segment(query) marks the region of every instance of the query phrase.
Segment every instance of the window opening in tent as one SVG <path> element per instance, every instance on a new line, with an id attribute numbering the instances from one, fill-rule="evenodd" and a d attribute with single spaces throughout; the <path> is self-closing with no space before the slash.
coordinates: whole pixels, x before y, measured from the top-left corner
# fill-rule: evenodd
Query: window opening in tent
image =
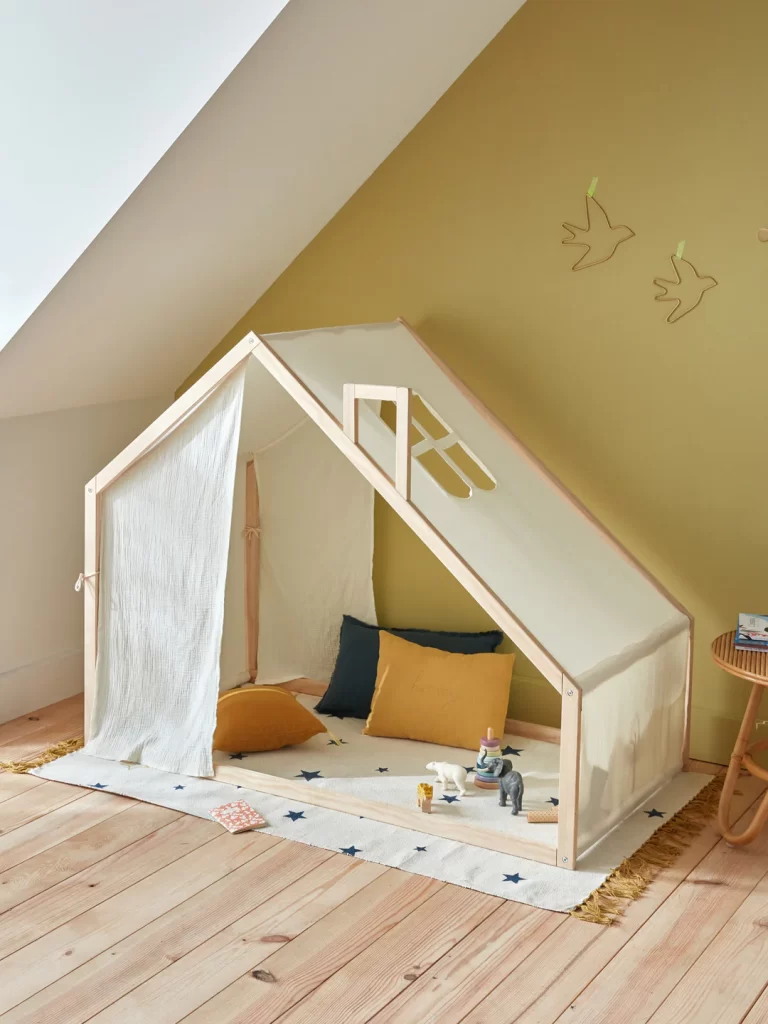
<path id="1" fill-rule="evenodd" d="M 496 489 L 497 484 L 491 473 L 439 415 L 418 393 L 414 392 L 411 401 L 411 418 L 409 440 L 412 457 L 417 459 L 437 484 L 448 494 L 463 499 L 471 498 L 474 489 L 489 491 Z M 380 417 L 394 433 L 396 409 L 394 401 L 384 401 L 380 403 Z"/>

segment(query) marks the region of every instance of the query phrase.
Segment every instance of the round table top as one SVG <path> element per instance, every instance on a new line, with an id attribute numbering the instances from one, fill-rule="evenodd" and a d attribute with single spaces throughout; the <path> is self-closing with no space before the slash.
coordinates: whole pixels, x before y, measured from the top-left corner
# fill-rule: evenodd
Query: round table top
<path id="1" fill-rule="evenodd" d="M 729 631 L 717 637 L 711 645 L 712 656 L 715 662 L 731 674 L 748 680 L 768 686 L 768 653 L 760 651 L 746 651 L 736 650 L 733 645 L 735 631 Z"/>

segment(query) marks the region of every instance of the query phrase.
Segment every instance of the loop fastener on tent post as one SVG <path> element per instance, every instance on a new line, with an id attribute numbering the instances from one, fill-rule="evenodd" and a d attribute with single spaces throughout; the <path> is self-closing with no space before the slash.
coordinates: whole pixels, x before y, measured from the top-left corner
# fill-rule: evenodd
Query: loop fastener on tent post
<path id="1" fill-rule="evenodd" d="M 243 532 L 243 536 L 247 539 L 254 537 L 259 537 L 261 533 L 260 528 L 252 526 L 246 526 Z"/>
<path id="2" fill-rule="evenodd" d="M 80 573 L 74 586 L 74 590 L 77 592 L 81 591 L 84 581 L 93 577 L 99 575 L 99 571 L 88 574 Z"/>

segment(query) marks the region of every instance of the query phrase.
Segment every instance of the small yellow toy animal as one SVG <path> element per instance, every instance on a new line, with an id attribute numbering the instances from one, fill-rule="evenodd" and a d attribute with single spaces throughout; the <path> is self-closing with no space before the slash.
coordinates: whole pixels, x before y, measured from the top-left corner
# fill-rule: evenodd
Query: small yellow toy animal
<path id="1" fill-rule="evenodd" d="M 423 813 L 431 813 L 431 809 L 433 794 L 433 786 L 426 783 L 419 783 L 417 790 L 417 795 L 418 805 Z"/>

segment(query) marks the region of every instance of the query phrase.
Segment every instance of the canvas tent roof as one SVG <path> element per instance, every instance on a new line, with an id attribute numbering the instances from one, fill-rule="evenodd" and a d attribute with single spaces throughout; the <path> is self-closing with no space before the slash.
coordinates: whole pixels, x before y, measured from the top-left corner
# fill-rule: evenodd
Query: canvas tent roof
<path id="1" fill-rule="evenodd" d="M 411 503 L 574 682 L 587 691 L 623 667 L 655 651 L 665 640 L 688 629 L 688 618 L 546 472 L 437 361 L 405 324 L 398 322 L 269 335 L 262 340 L 339 424 L 342 420 L 344 383 L 406 385 L 421 396 L 494 477 L 494 490 L 475 489 L 466 500 L 446 493 L 417 458 L 412 460 Z M 360 410 L 359 442 L 391 479 L 396 474 L 392 430 L 371 408 Z"/>

